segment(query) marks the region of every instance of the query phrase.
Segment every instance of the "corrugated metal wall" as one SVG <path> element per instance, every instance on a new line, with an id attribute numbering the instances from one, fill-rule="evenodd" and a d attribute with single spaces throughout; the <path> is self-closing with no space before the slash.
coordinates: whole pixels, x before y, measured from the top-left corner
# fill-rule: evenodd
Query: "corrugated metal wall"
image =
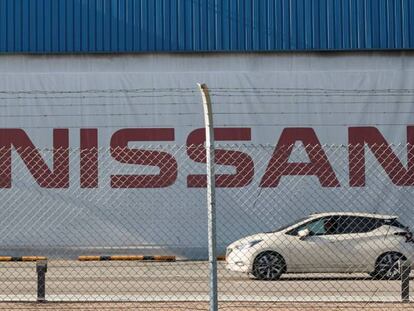
<path id="1" fill-rule="evenodd" d="M 391 49 L 414 49 L 414 0 L 0 0 L 0 52 L 68 53 L 77 52 L 142 52 L 165 51 L 285 51 L 310 50 Z"/>

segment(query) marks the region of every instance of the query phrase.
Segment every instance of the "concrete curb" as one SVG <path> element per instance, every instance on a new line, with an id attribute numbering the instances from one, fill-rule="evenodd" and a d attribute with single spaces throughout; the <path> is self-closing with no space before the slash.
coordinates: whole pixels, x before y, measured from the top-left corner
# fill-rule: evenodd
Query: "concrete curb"
<path id="1" fill-rule="evenodd" d="M 177 257 L 173 256 L 155 256 L 133 255 L 115 255 L 113 256 L 80 256 L 78 257 L 78 261 L 156 261 L 171 262 L 175 262 Z"/>
<path id="2" fill-rule="evenodd" d="M 37 256 L 26 256 L 18 257 L 4 256 L 0 256 L 0 262 L 31 262 L 42 261 L 47 260 L 47 257 Z"/>

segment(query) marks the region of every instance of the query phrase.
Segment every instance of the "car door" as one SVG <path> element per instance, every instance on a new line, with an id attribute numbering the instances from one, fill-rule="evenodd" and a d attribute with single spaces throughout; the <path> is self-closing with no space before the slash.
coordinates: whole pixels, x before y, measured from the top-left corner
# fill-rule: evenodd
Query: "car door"
<path id="1" fill-rule="evenodd" d="M 367 267 L 375 260 L 376 253 L 372 246 L 374 246 L 373 241 L 376 237 L 375 230 L 382 226 L 381 220 L 369 217 L 349 216 L 342 216 L 337 218 L 337 226 L 336 234 L 327 236 L 336 251 L 338 255 L 338 259 L 337 264 L 342 272 L 349 272 L 366 271 Z"/>
<path id="2" fill-rule="evenodd" d="M 341 257 L 336 249 L 337 245 L 334 238 L 337 226 L 337 216 L 329 216 L 316 219 L 298 227 L 294 230 L 288 233 L 296 238 L 289 248 L 290 266 L 291 264 L 290 270 L 298 272 L 332 272 L 341 270 L 340 264 L 342 264 Z M 300 239 L 298 236 L 298 231 L 308 229 L 310 233 L 306 238 Z"/>

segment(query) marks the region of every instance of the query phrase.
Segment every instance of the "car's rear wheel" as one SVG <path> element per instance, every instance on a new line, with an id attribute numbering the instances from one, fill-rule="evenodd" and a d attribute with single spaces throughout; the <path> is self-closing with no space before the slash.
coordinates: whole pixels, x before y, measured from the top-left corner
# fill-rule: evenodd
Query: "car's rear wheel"
<path id="1" fill-rule="evenodd" d="M 286 264 L 284 259 L 281 255 L 276 252 L 271 251 L 267 251 L 259 254 L 255 259 L 253 265 L 253 269 L 252 273 L 255 278 L 262 280 L 275 280 L 279 279 L 282 274 L 286 271 Z"/>
<path id="2" fill-rule="evenodd" d="M 402 254 L 395 252 L 390 252 L 382 255 L 377 259 L 375 267 L 375 271 L 369 274 L 375 279 L 380 280 L 396 280 L 401 278 L 401 268 L 403 264 L 406 259 Z"/>

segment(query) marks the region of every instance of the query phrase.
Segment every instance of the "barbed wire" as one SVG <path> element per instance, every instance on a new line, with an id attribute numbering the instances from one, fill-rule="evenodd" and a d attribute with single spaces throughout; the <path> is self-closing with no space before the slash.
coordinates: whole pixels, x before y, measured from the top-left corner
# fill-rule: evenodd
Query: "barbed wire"
<path id="1" fill-rule="evenodd" d="M 105 103 L 92 103 L 88 102 L 74 103 L 50 103 L 46 104 L 42 103 L 32 103 L 28 104 L 12 103 L 13 107 L 29 108 L 44 107 L 48 107 L 52 108 L 57 107 L 110 107 L 126 106 L 128 107 L 141 106 L 195 106 L 199 106 L 201 102 L 187 101 L 180 102 L 172 101 L 168 101 L 164 102 L 133 102 L 121 103 L 117 102 Z M 315 101 L 287 101 L 279 102 L 281 101 L 267 102 L 261 101 L 257 104 L 269 106 L 302 105 L 334 106 L 337 105 L 364 105 L 375 106 L 395 104 L 414 104 L 414 101 L 376 101 L 372 102 L 368 101 L 331 101 L 327 102 Z M 213 104 L 216 109 L 219 106 L 241 106 L 243 105 L 248 106 L 252 105 L 250 101 L 242 102 L 227 102 L 214 100 Z M 74 98 L 62 97 L 47 97 L 41 99 L 66 99 L 70 100 Z M 5 100 L 26 99 L 31 100 L 34 98 L 28 98 L 0 98 L 0 100 Z M 0 104 L 0 107 L 11 107 L 11 104 Z M 113 97 L 116 98 L 120 97 Z"/>
<path id="2" fill-rule="evenodd" d="M 380 92 L 378 91 L 387 92 L 414 92 L 414 89 L 411 88 L 407 89 L 394 89 L 390 88 L 384 89 L 346 89 L 324 88 L 292 88 L 270 87 L 265 88 L 263 87 L 214 87 L 209 90 L 228 91 L 226 90 L 237 91 L 250 91 L 254 90 L 261 91 L 275 91 L 273 90 L 282 91 L 290 91 L 288 92 L 295 91 L 293 92 L 300 91 L 313 91 L 344 92 L 354 92 L 352 91 L 361 92 Z"/>
<path id="3" fill-rule="evenodd" d="M 279 94 L 283 95 L 298 94 L 313 94 L 318 95 L 325 94 L 334 95 L 355 94 L 359 96 L 364 94 L 371 95 L 379 94 L 402 95 L 414 95 L 414 89 L 340 89 L 318 88 L 256 88 L 248 87 L 244 88 L 236 87 L 211 87 L 210 92 L 214 94 L 229 93 L 236 93 L 237 95 L 247 93 L 251 93 L 256 95 L 262 93 L 271 93 L 268 95 L 275 95 Z M 63 94 L 67 95 L 74 94 L 116 94 L 120 93 L 131 94 L 162 93 L 181 93 L 199 94 L 199 90 L 195 87 L 191 88 L 187 87 L 188 88 L 139 88 L 131 89 L 127 88 L 119 89 L 96 89 L 74 90 L 0 90 L 0 94 L 4 95 L 8 94 L 13 95 L 23 94 L 28 95 L 34 95 Z"/>
<path id="4" fill-rule="evenodd" d="M 410 97 L 414 96 L 414 94 L 401 93 L 397 95 L 388 93 L 372 93 L 350 94 L 345 94 L 347 93 L 340 94 L 318 93 L 294 93 L 284 94 L 276 93 L 272 94 L 266 93 L 245 93 L 241 94 L 233 93 L 225 93 L 221 94 L 213 91 L 210 96 L 221 97 L 240 97 L 241 95 L 245 96 L 268 97 L 357 97 L 355 96 L 362 97 L 393 97 L 397 96 L 402 97 Z"/>
<path id="5" fill-rule="evenodd" d="M 105 117 L 128 116 L 202 116 L 203 112 L 166 112 L 144 113 L 127 112 L 129 113 L 87 113 L 69 114 L 71 113 L 63 114 L 6 114 L 1 116 L 0 118 L 32 118 L 63 117 Z M 323 111 L 319 112 L 314 112 L 215 112 L 214 115 L 218 116 L 225 115 L 238 116 L 236 115 L 250 116 L 285 115 L 334 115 L 338 114 L 343 115 L 360 115 L 362 112 L 352 111 L 329 112 Z M 414 114 L 414 111 L 391 112 L 383 111 L 378 111 L 376 112 L 364 112 L 365 115 L 380 115 L 384 114 L 391 115 L 398 115 L 403 114 L 405 115 Z"/>
<path id="6" fill-rule="evenodd" d="M 370 98 L 383 97 L 400 97 L 405 98 L 414 96 L 414 89 L 347 89 L 301 88 L 261 88 L 219 87 L 210 89 L 211 95 L 216 106 L 237 105 L 249 105 L 249 102 L 224 102 L 219 98 L 237 98 L 241 97 L 267 98 L 273 98 L 272 103 L 260 100 L 259 105 L 309 105 L 313 104 L 330 106 L 337 105 L 357 105 L 362 104 L 375 106 L 383 104 L 410 104 L 412 101 L 402 100 L 382 101 L 338 100 L 342 98 L 366 97 Z M 104 89 L 69 90 L 0 90 L 0 100 L 62 100 L 115 99 L 149 98 L 156 99 L 176 99 L 169 102 L 152 102 L 108 103 L 53 104 L 49 107 L 57 107 L 61 106 L 70 107 L 103 107 L 124 105 L 129 106 L 163 106 L 196 105 L 200 102 L 177 102 L 177 98 L 191 98 L 199 96 L 199 91 L 195 88 L 168 88 Z M 39 103 L 33 104 L 12 104 L 16 107 L 46 107 L 50 105 Z M 385 112 L 364 112 L 364 114 L 410 114 L 412 111 L 396 112 Z M 310 98 L 330 98 L 330 102 L 307 100 L 298 100 L 303 97 Z M 354 113 L 352 112 L 317 112 L 322 114 Z M 288 98 L 287 102 L 280 102 L 279 98 Z M 2 103 L 0 107 L 9 107 L 9 105 Z M 273 114 L 287 114 L 283 112 Z M 260 114 L 252 112 L 251 114 Z"/>
<path id="7" fill-rule="evenodd" d="M 13 90 L 15 91 L 7 90 L 0 90 L 0 94 L 31 94 L 29 95 L 36 94 L 80 94 L 87 93 L 91 94 L 102 93 L 143 93 L 166 92 L 181 92 L 196 93 L 200 92 L 195 88 L 144 88 L 130 89 L 126 88 L 120 89 L 96 89 L 74 90 Z"/>

